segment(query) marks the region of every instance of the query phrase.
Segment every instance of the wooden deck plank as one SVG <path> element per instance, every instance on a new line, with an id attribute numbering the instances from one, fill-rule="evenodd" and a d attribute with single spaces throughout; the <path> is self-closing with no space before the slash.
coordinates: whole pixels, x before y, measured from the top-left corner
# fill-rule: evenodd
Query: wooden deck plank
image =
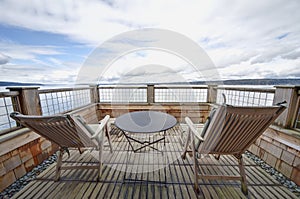
<path id="1" fill-rule="evenodd" d="M 93 193 L 91 197 L 92 198 L 97 198 L 99 195 L 97 194 L 100 194 L 101 197 L 104 193 L 105 189 L 102 190 L 103 186 L 107 184 L 105 183 L 100 183 L 102 182 L 98 183 L 97 184 L 95 188 L 94 187 Z M 105 180 L 105 179 L 109 178 L 109 173 L 110 169 L 109 167 L 105 167 L 102 172 L 101 180 Z"/>
<path id="2" fill-rule="evenodd" d="M 121 178 L 122 180 L 124 176 L 124 172 L 122 172 L 118 171 L 123 169 L 121 168 L 125 168 L 125 165 L 124 164 L 120 165 L 116 165 L 118 166 L 114 169 L 110 168 L 108 164 L 107 167 L 108 168 L 110 169 L 109 174 L 110 174 L 110 178 L 106 178 L 106 180 L 108 180 L 112 182 L 116 181 L 120 181 Z M 106 186 L 105 185 L 101 188 L 106 191 L 104 191 L 105 195 L 109 196 L 108 197 L 114 194 L 114 192 L 120 192 L 117 190 L 120 190 L 120 186 L 123 184 L 111 183 L 110 184 Z M 121 153 L 118 153 L 120 154 L 116 154 L 112 160 L 112 162 L 116 163 L 121 162 L 122 156 L 125 154 Z M 119 144 L 121 144 L 120 142 Z"/>
<path id="3" fill-rule="evenodd" d="M 117 181 L 116 170 L 111 168 L 109 164 L 108 163 L 105 167 L 107 170 L 108 176 L 105 178 L 102 179 L 105 180 L 109 182 Z M 110 194 L 111 196 L 111 193 L 115 186 L 115 184 L 111 183 L 104 183 L 104 184 L 101 189 L 103 190 L 102 192 L 103 196 L 109 197 Z M 112 162 L 116 162 L 118 157 L 118 156 L 114 151 L 114 155 L 113 155 L 108 159 L 105 161 Z"/>
<path id="4" fill-rule="evenodd" d="M 87 188 L 90 184 L 90 181 L 95 181 L 95 176 L 97 176 L 98 171 L 96 170 L 84 170 L 80 176 L 80 178 L 87 178 L 86 182 L 80 182 L 76 185 L 71 193 L 65 195 L 69 198 L 75 198 L 83 195 Z M 83 197 L 79 197 L 81 198 Z"/>
<path id="5" fill-rule="evenodd" d="M 232 198 L 236 198 L 237 195 L 234 190 L 232 190 L 233 185 L 226 186 L 228 185 L 224 182 L 226 181 L 218 180 L 212 180 L 212 182 L 219 185 L 220 186 L 216 186 L 216 190 L 217 194 L 219 197 Z M 222 172 L 218 166 L 204 166 L 206 167 L 206 172 L 208 172 L 208 174 L 217 175 L 224 174 L 224 172 Z M 211 162 L 214 162 L 212 163 L 218 164 L 216 160 L 214 159 L 215 158 L 210 156 L 209 158 L 206 157 L 202 158 L 202 161 L 206 164 L 208 165 L 210 161 Z M 232 174 L 231 172 L 230 174 Z"/>
<path id="6" fill-rule="evenodd" d="M 138 194 L 135 195 L 134 198 L 146 198 L 147 196 L 148 185 L 143 185 L 145 186 L 141 186 L 140 185 Z M 147 176 L 148 172 L 146 173 L 141 173 L 140 175 L 141 179 L 146 180 L 147 182 L 148 178 L 147 180 L 148 174 Z M 146 158 L 145 156 L 141 158 L 141 160 L 144 164 L 148 161 L 146 161 L 147 156 Z M 145 168 L 143 164 L 142 169 L 144 169 Z"/>
<path id="7" fill-rule="evenodd" d="M 172 164 L 170 166 L 172 175 L 171 173 L 172 178 L 174 175 L 175 177 L 171 179 L 173 180 L 170 182 L 180 182 L 180 171 L 175 167 L 179 167 L 180 161 L 182 162 L 181 158 L 177 160 Z M 175 185 L 173 187 L 175 191 L 175 194 L 176 198 L 183 198 L 183 195 L 182 195 L 185 191 L 184 187 L 183 186 L 179 186 Z M 176 142 L 172 142 L 175 143 L 171 146 L 171 150 L 176 151 L 176 150 L 178 146 L 175 146 Z M 175 159 L 177 154 L 175 153 L 171 153 L 171 157 L 174 159 Z M 173 138 L 173 136 L 171 136 L 170 140 L 175 141 L 171 138 Z M 176 128 L 175 131 L 177 130 Z M 174 133 L 173 131 L 172 133 Z"/>
<path id="8" fill-rule="evenodd" d="M 118 172 L 121 170 L 125 170 L 126 168 L 126 162 L 124 162 L 127 157 L 127 153 L 123 151 L 127 149 L 127 143 L 123 141 L 118 138 L 118 142 L 119 142 L 118 148 L 122 150 L 123 152 L 118 154 L 115 159 L 115 162 L 118 163 L 123 163 L 117 167 L 118 171 L 116 169 L 115 172 L 115 177 L 117 177 L 116 181 L 117 180 L 122 181 L 124 177 L 125 173 L 123 172 Z M 119 184 L 114 184 L 114 186 L 109 190 L 111 190 L 110 197 L 113 198 L 120 198 L 121 193 L 124 189 L 126 191 L 128 190 L 123 183 Z"/>
<path id="9" fill-rule="evenodd" d="M 111 172 L 111 168 L 107 166 L 105 162 L 108 162 L 116 158 L 117 157 L 113 154 L 115 153 L 111 154 L 109 151 L 110 156 L 106 157 L 104 157 L 104 161 L 102 173 L 101 177 L 100 182 L 102 181 L 109 180 L 108 177 L 109 177 Z M 102 187 L 103 184 L 98 183 L 96 184 L 91 185 L 84 195 L 85 198 L 90 198 L 88 197 L 94 198 L 98 196 L 96 195 L 100 192 L 99 188 L 100 189 L 106 190 Z M 100 184 L 102 186 L 97 186 Z M 109 150 L 108 147 L 107 150 Z M 103 194 L 102 191 L 101 194 Z M 117 146 L 116 144 L 115 147 Z M 117 143 L 118 145 L 118 142 Z M 95 190 L 97 191 L 94 191 Z"/>
<path id="10" fill-rule="evenodd" d="M 181 178 L 179 178 L 185 182 L 192 182 L 192 180 L 190 179 L 192 179 L 187 171 L 187 168 L 182 166 L 178 166 L 177 169 L 175 166 L 175 170 L 178 171 L 180 171 Z M 192 187 L 190 185 L 186 184 L 185 185 L 184 189 L 183 187 L 184 193 L 184 195 L 188 195 L 191 199 L 194 194 L 195 193 L 193 189 L 189 189 Z"/>
<path id="11" fill-rule="evenodd" d="M 113 195 L 115 190 L 118 190 L 116 189 L 117 185 L 116 183 L 110 183 L 112 184 L 108 184 L 110 185 L 106 187 L 105 186 L 101 189 L 106 189 L 104 194 L 108 196 L 110 199 L 112 195 Z M 118 180 L 121 172 L 119 172 L 115 169 L 113 169 L 108 166 L 106 167 L 110 169 L 109 174 L 110 172 L 110 179 L 106 179 L 106 180 L 110 180 L 111 182 L 116 181 Z M 112 161 L 117 162 L 120 158 L 120 156 L 116 155 L 112 160 Z"/>
<path id="12" fill-rule="evenodd" d="M 68 194 L 68 198 L 76 198 L 78 199 L 83 198 L 83 197 L 85 193 L 92 184 L 96 184 L 95 183 L 89 182 L 94 176 L 97 176 L 97 171 L 93 170 L 95 171 L 90 171 L 85 175 L 89 175 L 89 180 L 86 182 L 80 182 L 75 188 L 75 190 L 79 190 L 76 192 L 77 191 L 72 192 L 69 196 Z"/>
<path id="13" fill-rule="evenodd" d="M 65 175 L 64 176 L 65 172 L 62 172 L 62 175 L 61 180 L 67 180 L 60 192 L 59 192 L 55 195 L 52 196 L 55 198 L 60 198 L 64 197 L 71 198 L 76 196 L 80 190 L 80 187 L 84 184 L 78 180 L 85 179 L 89 172 L 90 171 L 86 169 L 84 170 L 78 169 L 76 170 L 72 171 L 68 174 L 70 175 Z M 87 155 L 85 157 L 81 158 L 80 157 L 81 161 L 91 161 L 91 156 Z M 74 179 L 73 181 L 69 181 L 69 179 Z M 82 163 L 78 165 L 82 165 L 84 163 Z M 93 177 L 95 178 L 97 175 Z"/>
<path id="14" fill-rule="evenodd" d="M 169 182 L 173 182 L 178 181 L 177 177 L 178 176 L 173 174 L 176 173 L 174 163 L 177 164 L 178 164 L 178 160 L 175 160 L 175 162 L 173 162 L 168 166 L 167 173 L 167 181 Z M 169 192 L 169 198 L 180 198 L 181 196 L 181 188 L 177 189 L 175 184 L 168 184 Z M 176 158 L 176 154 L 175 152 L 171 152 L 170 156 L 171 159 L 175 159 Z M 178 146 L 171 145 L 170 150 L 175 151 L 177 150 L 175 148 Z M 173 137 L 171 134 L 170 142 L 177 143 L 172 139 Z M 173 129 L 172 134 L 174 134 L 175 129 L 174 131 Z"/>
<path id="15" fill-rule="evenodd" d="M 274 189 L 270 190 L 269 190 L 267 185 L 272 184 L 278 184 L 278 182 L 271 181 L 273 180 L 269 178 L 265 178 L 267 177 L 261 173 L 263 173 L 266 172 L 259 168 L 255 167 L 255 169 L 250 166 L 251 167 L 246 168 L 247 178 L 248 180 L 249 178 L 249 182 L 250 186 L 252 184 L 257 186 L 257 189 L 259 193 L 262 197 L 268 197 L 268 195 L 272 195 L 273 194 L 277 197 L 278 197 L 278 195 L 273 193 Z M 264 186 L 264 188 L 261 187 Z"/>
<path id="16" fill-rule="evenodd" d="M 224 168 L 222 170 L 224 171 L 225 175 L 228 175 L 239 176 L 239 170 L 237 164 L 237 159 L 231 156 L 227 156 L 225 159 L 223 155 L 222 157 L 219 158 L 222 160 L 222 164 L 223 164 L 227 165 L 222 167 Z M 241 189 L 241 182 L 238 180 L 233 180 L 229 182 L 235 183 L 238 185 L 234 186 L 227 186 L 227 188 L 232 195 L 233 198 L 246 198 L 246 196 L 240 191 Z M 251 193 L 249 193 L 249 196 L 251 196 Z M 232 166 L 227 166 L 228 165 L 234 165 Z"/>
<path id="17" fill-rule="evenodd" d="M 234 198 L 248 198 L 240 191 L 241 189 L 241 182 L 237 180 L 233 181 L 230 182 L 237 183 L 237 186 L 233 187 L 227 187 L 230 189 L 232 188 L 235 189 L 230 192 L 234 194 Z M 232 167 L 228 166 L 225 166 L 225 168 L 223 170 L 225 174 L 229 175 L 233 175 L 238 176 L 239 174 L 239 168 L 238 170 L 237 166 L 230 166 Z M 226 160 L 224 157 L 221 157 L 224 163 L 226 164 L 227 161 Z M 227 159 L 233 164 L 234 164 L 234 160 L 230 159 Z M 251 196 L 251 193 L 248 194 Z"/>
<path id="18" fill-rule="evenodd" d="M 145 183 L 147 179 L 144 179 L 142 173 L 144 171 L 145 167 L 144 168 L 145 160 L 145 156 L 143 155 L 138 155 L 138 157 L 136 161 L 140 164 L 133 167 L 133 171 L 137 172 L 139 172 L 135 174 L 135 180 L 140 180 L 143 182 L 141 183 L 136 183 L 135 186 L 132 191 L 132 198 L 140 198 L 138 197 L 142 194 L 141 192 L 143 187 L 148 186 Z"/>
<path id="19" fill-rule="evenodd" d="M 45 183 L 41 187 L 43 188 L 39 190 L 38 194 L 35 195 L 34 198 L 41 198 L 45 195 L 50 195 L 48 194 L 52 192 L 52 191 L 56 189 L 56 187 L 60 184 L 52 180 L 48 181 L 50 182 L 42 182 Z M 49 168 L 50 170 L 51 168 L 51 173 L 52 175 L 47 177 L 49 178 L 47 179 L 52 179 L 53 175 L 54 176 L 55 168 L 56 165 L 54 165 Z M 72 171 L 68 171 L 66 172 L 70 172 Z M 45 177 L 47 176 L 42 176 Z"/>
<path id="20" fill-rule="evenodd" d="M 36 182 L 35 180 L 29 183 L 30 184 L 30 188 L 33 189 L 43 188 L 43 186 L 40 186 L 40 183 L 42 182 Z M 26 190 L 29 194 L 30 192 L 30 190 L 23 189 L 16 194 L 14 196 L 17 198 L 25 196 L 25 197 L 27 196 L 22 194 L 26 194 Z M 47 176 L 51 175 L 48 173 L 51 173 L 51 169 L 53 166 L 54 165 L 50 165 L 49 168 L 48 168 L 43 172 L 39 175 L 39 177 L 42 176 Z"/>
<path id="21" fill-rule="evenodd" d="M 122 185 L 123 184 L 116 184 L 118 183 L 114 184 L 114 187 L 112 191 L 111 198 L 118 198 Z M 123 178 L 123 174 L 122 173 L 124 172 L 117 172 L 116 175 L 117 178 L 119 179 Z M 124 168 L 125 168 L 125 166 L 124 164 L 121 168 L 121 169 Z"/>
<path id="22" fill-rule="evenodd" d="M 128 159 L 135 165 L 126 167 L 134 171 L 149 168 L 155 171 L 143 173 L 133 174 L 130 176 L 135 180 L 145 180 L 145 183 L 129 183 L 123 182 L 126 156 L 128 143 L 123 136 L 117 136 L 118 130 L 113 128 L 112 140 L 115 150 L 113 154 L 109 154 L 109 147 L 105 147 L 104 165 L 100 182 L 96 182 L 97 174 L 97 170 L 82 170 L 62 171 L 62 180 L 55 182 L 53 180 L 55 173 L 55 164 L 52 165 L 38 176 L 38 179 L 31 182 L 22 190 L 16 194 L 13 198 L 104 198 L 154 198 L 152 199 L 164 198 L 247 198 L 240 190 L 240 181 L 199 180 L 200 195 L 196 194 L 193 188 L 193 179 L 192 158 L 188 155 L 184 161 L 179 157 L 183 149 L 178 136 L 181 134 L 179 126 L 168 131 L 165 152 L 168 156 L 168 160 L 174 160 L 165 169 L 155 170 L 151 163 L 156 157 L 157 164 L 164 164 L 163 156 L 154 153 L 145 155 L 130 154 L 132 159 Z M 246 172 L 247 176 L 249 191 L 249 198 L 298 198 L 285 187 L 281 185 L 264 171 L 249 159 L 245 157 Z M 206 173 L 215 174 L 224 173 L 228 175 L 234 174 L 238 174 L 238 168 L 235 159 L 229 156 L 224 156 L 218 161 L 209 157 L 203 158 L 201 167 Z M 64 160 L 74 161 L 79 160 L 85 162 L 96 162 L 95 158 L 87 152 L 80 156 L 75 150 L 71 150 L 71 157 L 64 156 Z M 167 181 L 167 187 L 158 182 L 163 183 L 165 174 Z M 149 180 L 158 181 L 154 184 L 149 182 Z M 127 171 L 127 178 L 130 174 Z M 219 163 L 224 164 L 220 167 Z M 217 166 L 212 165 L 217 163 Z"/>

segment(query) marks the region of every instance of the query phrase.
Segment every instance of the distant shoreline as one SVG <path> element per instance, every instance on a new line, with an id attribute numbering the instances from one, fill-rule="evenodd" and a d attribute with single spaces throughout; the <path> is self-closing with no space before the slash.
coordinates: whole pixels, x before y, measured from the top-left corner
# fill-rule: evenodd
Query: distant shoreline
<path id="1" fill-rule="evenodd" d="M 293 79 L 247 79 L 235 80 L 205 81 L 184 82 L 156 83 L 130 83 L 126 84 L 121 82 L 119 83 L 114 83 L 108 84 L 110 83 L 100 84 L 101 85 L 117 85 L 121 84 L 128 85 L 154 84 L 158 85 L 165 84 L 173 84 L 182 85 L 186 84 L 199 85 L 212 85 L 210 84 L 217 85 L 271 85 L 269 86 L 276 85 L 300 85 L 300 78 L 295 78 Z M 27 86 L 34 86 L 49 87 L 53 86 L 54 87 L 70 85 L 76 85 L 74 84 L 52 84 L 32 83 L 14 82 L 0 81 L 0 87 L 6 87 Z"/>
<path id="2" fill-rule="evenodd" d="M 36 83 L 26 83 L 16 82 L 12 82 L 0 81 L 0 86 L 44 86 L 44 84 Z"/>

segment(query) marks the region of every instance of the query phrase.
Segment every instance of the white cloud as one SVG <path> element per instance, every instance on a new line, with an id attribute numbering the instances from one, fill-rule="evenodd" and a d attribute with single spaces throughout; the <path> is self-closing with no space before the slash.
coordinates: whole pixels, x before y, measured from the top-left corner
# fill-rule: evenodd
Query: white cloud
<path id="1" fill-rule="evenodd" d="M 53 68 L 49 67 L 42 67 L 39 65 L 19 65 L 7 64 L 5 65 L 0 65 L 0 71 L 1 69 L 0 77 L 1 81 L 6 81 L 25 82 L 29 82 L 33 83 L 35 82 L 48 84 L 46 83 L 74 83 L 78 72 L 79 71 L 75 69 L 71 69 L 61 68 L 57 70 L 53 70 Z"/>
<path id="2" fill-rule="evenodd" d="M 10 57 L 4 54 L 3 55 L 0 51 L 0 65 L 7 64 L 9 62 L 10 58 Z"/>
<path id="3" fill-rule="evenodd" d="M 299 10 L 300 4 L 299 0 L 289 0 L 239 1 L 235 0 L 223 1 L 189 1 L 185 2 L 177 0 L 158 1 L 138 0 L 128 1 L 124 0 L 116 1 L 98 1 L 94 0 L 84 1 L 67 0 L 63 1 L 31 1 L 5 0 L 1 2 L 0 15 L 0 23 L 40 31 L 62 34 L 77 42 L 95 46 L 117 34 L 130 30 L 149 27 L 169 29 L 184 34 L 200 44 L 215 63 L 224 79 L 264 77 L 299 77 L 300 37 L 300 14 Z M 13 59 L 36 59 L 36 55 L 48 55 L 59 53 L 56 48 L 27 46 L 22 52 L 17 45 L 9 47 L 0 47 L 0 51 L 5 48 L 5 54 Z M 170 66 L 173 70 L 190 75 L 190 79 L 197 78 L 186 71 L 186 65 L 177 64 L 169 60 L 169 63 L 155 63 Z M 61 66 L 63 72 L 65 69 L 64 60 L 49 58 L 51 65 Z M 120 65 L 118 71 L 110 74 L 107 78 L 116 79 L 126 72 Z M 133 65 L 145 65 L 137 57 L 135 61 L 127 62 L 129 68 Z"/>
<path id="4" fill-rule="evenodd" d="M 243 62 L 239 64 L 232 65 L 226 68 L 222 69 L 220 69 L 223 76 L 223 79 L 228 79 L 233 76 L 233 79 L 239 79 L 247 77 L 248 78 L 295 78 L 300 77 L 300 58 L 295 59 L 291 60 L 279 58 L 267 63 L 261 63 L 251 64 L 251 61 Z"/>
<path id="5" fill-rule="evenodd" d="M 63 54 L 54 46 L 45 46 L 27 45 L 23 45 L 15 43 L 10 42 L 6 42 L 0 41 L 0 52 L 5 52 L 6 56 L 10 57 L 12 60 L 16 59 L 20 59 L 27 60 L 34 59 L 39 55 L 56 55 Z"/>
<path id="6" fill-rule="evenodd" d="M 62 50 L 54 46 L 23 45 L 10 42 L 5 42 L 1 41 L 0 44 L 0 51 L 5 52 L 5 55 L 0 53 L 0 77 L 1 81 L 31 82 L 46 83 L 66 83 L 75 82 L 78 71 L 82 63 L 61 60 L 57 59 L 51 56 L 66 54 Z M 5 61 L 5 65 L 1 65 L 1 60 Z M 45 56 L 48 58 L 42 58 L 39 56 Z"/>

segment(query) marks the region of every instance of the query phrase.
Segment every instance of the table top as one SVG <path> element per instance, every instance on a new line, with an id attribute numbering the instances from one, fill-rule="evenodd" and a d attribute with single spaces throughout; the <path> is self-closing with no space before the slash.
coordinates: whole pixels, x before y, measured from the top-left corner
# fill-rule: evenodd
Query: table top
<path id="1" fill-rule="evenodd" d="M 120 129 L 127 132 L 136 133 L 152 133 L 164 131 L 169 129 L 173 127 L 177 124 L 177 121 L 175 117 L 166 113 L 162 112 L 154 111 L 139 111 L 135 112 L 132 112 L 124 114 L 115 119 L 115 125 Z"/>

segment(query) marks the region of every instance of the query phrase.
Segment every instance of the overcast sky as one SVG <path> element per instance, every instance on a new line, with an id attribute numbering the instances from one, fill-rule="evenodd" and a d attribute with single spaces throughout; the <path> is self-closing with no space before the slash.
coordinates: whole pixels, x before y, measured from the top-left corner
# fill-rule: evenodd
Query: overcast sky
<path id="1" fill-rule="evenodd" d="M 118 35 L 129 31 L 150 28 L 170 30 L 183 35 L 195 42 L 203 49 L 214 63 L 219 75 L 210 77 L 196 75 L 188 69 L 186 62 L 165 52 L 150 50 L 143 50 L 129 54 L 114 62 L 109 71 L 104 74 L 104 79 L 117 82 L 121 79 L 132 78 L 130 82 L 137 82 L 153 80 L 158 81 L 174 81 L 174 72 L 187 81 L 219 79 L 272 78 L 300 78 L 300 0 L 253 0 L 185 1 L 169 0 L 165 1 L 133 0 L 105 0 L 101 1 L 91 0 L 87 1 L 63 0 L 35 1 L 1 0 L 0 8 L 0 81 L 10 81 L 48 83 L 72 83 L 76 81 L 79 72 L 86 60 L 93 51 L 104 42 Z M 141 78 L 141 74 L 151 78 Z"/>

